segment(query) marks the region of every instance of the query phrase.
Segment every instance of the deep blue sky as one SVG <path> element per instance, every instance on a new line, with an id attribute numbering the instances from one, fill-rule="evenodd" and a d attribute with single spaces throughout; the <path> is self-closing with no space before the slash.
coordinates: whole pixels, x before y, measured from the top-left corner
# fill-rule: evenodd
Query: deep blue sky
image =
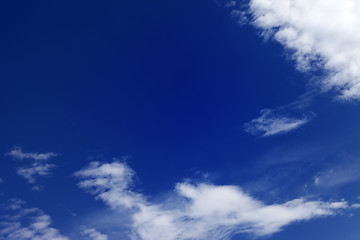
<path id="1" fill-rule="evenodd" d="M 0 177 L 3 181 L 0 186 L 1 201 L 5 202 L 10 198 L 21 198 L 31 206 L 40 208 L 53 219 L 53 226 L 69 237 L 79 239 L 75 229 L 82 225 L 95 225 L 94 221 L 86 220 L 96 211 L 109 211 L 104 204 L 95 200 L 76 186 L 77 179 L 72 175 L 91 161 L 109 161 L 113 158 L 124 159 L 136 173 L 136 188 L 150 198 L 157 198 L 173 188 L 176 182 L 189 178 L 210 181 L 216 184 L 230 184 L 240 186 L 253 196 L 267 203 L 279 203 L 307 195 L 326 200 L 338 200 L 343 198 L 352 203 L 357 201 L 359 183 L 355 181 L 336 187 L 313 187 L 314 177 L 330 169 L 355 163 L 360 154 L 357 147 L 360 116 L 357 104 L 336 102 L 329 94 L 317 96 L 310 110 L 316 113 L 316 118 L 305 126 L 292 132 L 266 138 L 253 136 L 243 130 L 244 123 L 259 116 L 259 110 L 288 104 L 307 91 L 307 75 L 297 71 L 279 43 L 259 37 L 259 31 L 250 25 L 239 25 L 236 18 L 231 17 L 230 10 L 213 1 L 164 1 L 65 1 L 1 1 L 0 6 L 0 107 L 2 114 L 0 121 L 0 146 L 1 160 Z M 357 239 L 359 215 L 351 217 L 346 213 L 342 216 L 318 219 L 289 226 L 268 239 Z M 41 191 L 32 190 L 33 186 L 16 174 L 16 169 L 24 163 L 6 155 L 15 146 L 21 146 L 24 152 L 54 152 L 60 154 L 51 161 L 57 165 L 50 176 L 39 178 L 36 182 L 43 187 Z M 233 239 L 246 239 L 250 236 L 242 234 Z"/>

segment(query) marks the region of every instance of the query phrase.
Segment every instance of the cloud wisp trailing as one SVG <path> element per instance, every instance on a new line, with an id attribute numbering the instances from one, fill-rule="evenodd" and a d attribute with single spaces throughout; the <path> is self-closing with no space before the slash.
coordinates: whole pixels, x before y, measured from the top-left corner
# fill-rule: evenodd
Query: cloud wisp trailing
<path id="1" fill-rule="evenodd" d="M 279 134 L 283 134 L 296 129 L 304 125 L 314 118 L 315 114 L 311 112 L 307 112 L 306 114 L 302 113 L 300 117 L 296 117 L 290 116 L 289 111 L 285 111 L 280 108 L 276 109 L 264 109 L 260 111 L 260 117 L 252 120 L 244 124 L 244 131 L 256 136 L 266 137 Z"/>
<path id="2" fill-rule="evenodd" d="M 5 207 L 8 213 L 0 218 L 0 240 L 5 240 L 68 240 L 68 238 L 64 236 L 56 229 L 51 226 L 51 220 L 49 216 L 43 213 L 43 211 L 37 208 L 28 208 L 24 206 L 25 202 L 21 200 L 17 199 L 11 199 Z"/>
<path id="3" fill-rule="evenodd" d="M 318 94 L 316 90 L 312 89 L 301 95 L 294 101 L 286 105 L 281 106 L 271 109 L 267 108 L 260 111 L 260 116 L 250 121 L 245 123 L 243 126 L 244 131 L 249 133 L 255 136 L 266 137 L 275 135 L 282 134 L 292 131 L 301 127 L 308 123 L 316 117 L 316 113 L 306 110 L 310 106 L 311 106 L 314 99 Z"/>
<path id="4" fill-rule="evenodd" d="M 187 239 L 191 240 L 200 239 L 230 239 L 234 234 L 245 233 L 257 236 L 266 236 L 280 231 L 286 226 L 295 222 L 309 220 L 313 218 L 330 216 L 335 214 L 342 209 L 351 208 L 346 201 L 335 202 L 313 201 L 302 198 L 295 199 L 281 204 L 267 204 L 255 199 L 238 187 L 229 185 L 219 186 L 207 183 L 192 184 L 188 182 L 177 183 L 173 197 L 154 203 L 147 200 L 145 196 L 132 190 L 132 178 L 134 171 L 125 164 L 117 162 L 107 163 L 92 162 L 89 166 L 75 173 L 75 176 L 81 179 L 78 185 L 115 210 L 129 212 L 131 223 L 132 238 L 146 240 L 176 240 Z"/>
<path id="5" fill-rule="evenodd" d="M 7 154 L 10 156 L 16 159 L 22 160 L 25 159 L 42 160 L 47 160 L 53 157 L 55 157 L 59 155 L 56 153 L 51 152 L 45 153 L 27 153 L 23 152 L 21 147 L 17 146 L 16 146 Z"/>
<path id="6" fill-rule="evenodd" d="M 30 164 L 26 164 L 23 166 L 18 168 L 17 170 L 17 174 L 23 177 L 28 180 L 28 182 L 32 184 L 36 182 L 36 178 L 40 176 L 46 176 L 51 174 L 51 170 L 57 165 L 47 163 L 48 160 L 54 157 L 58 156 L 58 154 L 56 153 L 51 152 L 45 153 L 29 153 L 23 152 L 21 147 L 16 146 L 6 155 L 8 155 L 15 159 L 21 160 L 28 159 L 26 160 L 31 160 L 33 162 Z"/>
<path id="7" fill-rule="evenodd" d="M 291 54 L 296 63 L 297 68 L 302 71 L 316 71 L 321 70 L 325 75 L 320 81 L 321 91 L 335 90 L 340 99 L 349 100 L 360 100 L 360 34 L 358 30 L 360 23 L 360 1 L 351 0 L 250 0 L 249 5 L 249 11 L 252 24 L 262 31 L 262 34 L 267 37 L 271 37 L 283 45 Z"/>
<path id="8" fill-rule="evenodd" d="M 340 186 L 354 182 L 359 181 L 360 179 L 359 173 L 360 169 L 360 164 L 356 162 L 352 162 L 348 163 L 341 162 L 341 164 L 334 165 L 334 166 L 330 168 L 323 171 L 318 172 L 314 178 L 314 185 L 318 187 L 329 188 L 337 187 Z"/>

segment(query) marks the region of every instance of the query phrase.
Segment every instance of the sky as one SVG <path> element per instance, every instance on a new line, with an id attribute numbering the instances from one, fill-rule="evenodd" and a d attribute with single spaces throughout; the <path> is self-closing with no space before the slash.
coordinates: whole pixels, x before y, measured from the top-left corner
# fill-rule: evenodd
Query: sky
<path id="1" fill-rule="evenodd" d="M 258 239 L 279 240 L 358 239 L 360 216 L 360 124 L 360 32 L 360 1 L 351 0 L 276 0 L 88 1 L 15 1 L 0 2 L 0 107 L 2 114 L 0 121 L 0 240 L 229 240 Z"/>

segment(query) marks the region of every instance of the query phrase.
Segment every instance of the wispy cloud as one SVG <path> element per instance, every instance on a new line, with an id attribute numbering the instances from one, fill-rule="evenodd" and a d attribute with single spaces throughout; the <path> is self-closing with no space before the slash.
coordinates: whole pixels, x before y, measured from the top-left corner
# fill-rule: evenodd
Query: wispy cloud
<path id="1" fill-rule="evenodd" d="M 28 152 L 30 153 L 23 152 L 21 147 L 16 146 L 8 153 L 6 154 L 16 159 L 22 160 L 25 159 L 32 160 L 31 164 L 26 163 L 24 166 L 18 168 L 17 170 L 17 174 L 23 177 L 28 180 L 29 183 L 35 183 L 38 176 L 46 176 L 51 174 L 51 170 L 57 165 L 53 164 L 50 164 L 45 161 L 47 161 L 52 158 L 58 156 L 58 154 L 56 153 L 51 152 L 45 153 L 36 153 Z"/>
<path id="2" fill-rule="evenodd" d="M 39 153 L 29 152 L 27 153 L 23 152 L 21 147 L 17 146 L 16 146 L 7 154 L 10 156 L 16 159 L 22 160 L 23 159 L 43 160 L 47 160 L 53 157 L 55 157 L 59 155 L 56 153 L 51 152 L 43 153 Z"/>
<path id="3" fill-rule="evenodd" d="M 357 164 L 349 164 L 343 165 L 345 164 L 338 165 L 324 171 L 317 173 L 314 179 L 314 182 L 315 186 L 322 187 L 335 187 L 339 186 L 360 180 L 359 172 L 360 170 L 360 166 L 357 162 Z"/>
<path id="4" fill-rule="evenodd" d="M 84 230 L 83 228 L 82 234 L 88 237 L 89 239 L 90 240 L 108 240 L 108 239 L 107 235 L 101 233 L 96 230 L 97 229 L 91 228 L 85 228 Z"/>
<path id="5" fill-rule="evenodd" d="M 289 116 L 288 117 L 289 113 L 278 109 L 272 110 L 274 109 L 264 109 L 260 111 L 260 117 L 252 120 L 244 124 L 244 130 L 252 135 L 265 137 L 274 135 L 281 134 L 294 130 L 307 123 L 316 115 L 309 112 L 306 114 L 302 114 L 301 118 L 297 118 Z"/>
<path id="6" fill-rule="evenodd" d="M 341 209 L 351 208 L 346 201 L 335 202 L 313 201 L 302 198 L 295 199 L 281 204 L 266 204 L 253 198 L 238 187 L 229 185 L 221 186 L 204 183 L 192 184 L 188 182 L 177 183 L 173 197 L 156 203 L 149 202 L 144 195 L 131 190 L 134 171 L 124 164 L 117 162 L 102 164 L 98 162 L 92 162 L 89 166 L 74 174 L 81 179 L 79 186 L 94 195 L 98 199 L 103 201 L 113 209 L 121 211 L 126 210 L 130 213 L 132 234 L 132 238 L 147 240 L 204 239 L 229 239 L 236 233 L 246 233 L 258 236 L 266 236 L 280 231 L 287 225 L 295 222 L 308 220 L 313 218 L 334 215 Z"/>
<path id="7" fill-rule="evenodd" d="M 360 2 L 352 0 L 250 0 L 248 12 L 252 20 L 252 24 L 262 31 L 263 36 L 272 37 L 288 49 L 296 63 L 297 68 L 302 71 L 317 71 L 321 70 L 325 76 L 319 82 L 321 87 L 321 91 L 336 90 L 338 94 L 339 98 L 348 100 L 355 99 L 360 99 L 360 34 L 358 30 L 360 23 Z"/>
<path id="8" fill-rule="evenodd" d="M 31 166 L 22 167 L 18 168 L 17 173 L 19 175 L 23 177 L 28 180 L 29 183 L 35 183 L 36 181 L 36 177 L 41 176 L 46 176 L 51 174 L 51 170 L 56 166 L 53 164 L 43 163 L 39 162 L 35 162 L 30 165 Z"/>
<path id="9" fill-rule="evenodd" d="M 49 216 L 43 213 L 40 209 L 34 208 L 29 208 L 23 207 L 26 205 L 24 201 L 17 199 L 13 199 L 9 201 L 9 204 L 4 208 L 9 212 L 5 215 L 1 216 L 0 227 L 0 239 L 13 240 L 68 240 L 68 238 L 61 235 L 57 229 L 51 227 L 51 220 Z"/>

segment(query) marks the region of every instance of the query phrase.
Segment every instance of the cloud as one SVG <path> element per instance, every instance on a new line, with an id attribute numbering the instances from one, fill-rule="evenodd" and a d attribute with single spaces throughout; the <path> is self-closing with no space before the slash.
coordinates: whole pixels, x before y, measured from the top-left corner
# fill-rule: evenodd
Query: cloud
<path id="1" fill-rule="evenodd" d="M 24 159 L 34 160 L 31 164 L 25 164 L 25 166 L 19 167 L 17 170 L 17 174 L 23 177 L 28 180 L 29 183 L 35 183 L 38 176 L 46 176 L 51 174 L 51 170 L 57 165 L 53 164 L 50 164 L 45 161 L 47 161 L 51 158 L 58 156 L 59 154 L 51 152 L 45 153 L 27 153 L 23 152 L 21 147 L 16 146 L 7 154 L 15 159 L 23 160 Z"/>
<path id="2" fill-rule="evenodd" d="M 36 177 L 39 176 L 46 176 L 51 174 L 51 170 L 56 166 L 53 164 L 43 163 L 39 162 L 35 162 L 30 165 L 32 166 L 22 167 L 18 168 L 17 173 L 19 175 L 23 177 L 28 180 L 29 183 L 35 183 L 36 181 Z"/>
<path id="3" fill-rule="evenodd" d="M 359 164 L 349 164 L 344 166 L 343 164 L 333 168 L 320 172 L 316 175 L 314 179 L 314 183 L 316 186 L 323 187 L 334 187 L 339 186 L 360 180 L 360 178 L 359 174 L 360 168 Z"/>
<path id="4" fill-rule="evenodd" d="M 209 239 L 230 239 L 234 234 L 245 233 L 261 236 L 269 235 L 282 230 L 285 226 L 295 222 L 309 220 L 313 218 L 334 215 L 341 209 L 351 208 L 346 201 L 333 202 L 313 201 L 302 198 L 295 199 L 281 204 L 266 204 L 259 200 L 255 199 L 238 187 L 229 185 L 219 186 L 207 183 L 193 184 L 189 182 L 178 183 L 172 196 L 155 203 L 147 200 L 145 196 L 132 190 L 132 178 L 135 172 L 124 164 L 119 162 L 107 163 L 92 162 L 89 166 L 75 173 L 78 178 L 82 179 L 78 185 L 115 210 L 130 212 L 132 239 L 154 240 Z"/>
<path id="5" fill-rule="evenodd" d="M 97 229 L 91 228 L 87 228 L 82 231 L 83 235 L 88 236 L 89 238 L 89 240 L 108 240 L 108 239 L 107 235 L 101 233 L 97 231 L 95 230 Z"/>
<path id="6" fill-rule="evenodd" d="M 260 136 L 265 137 L 278 134 L 282 134 L 296 129 L 305 124 L 309 122 L 315 115 L 314 113 L 310 113 L 304 114 L 299 118 L 286 116 L 290 114 L 283 111 L 270 109 L 264 109 L 260 111 L 260 117 L 252 120 L 244 124 L 244 131 L 256 136 Z"/>
<path id="7" fill-rule="evenodd" d="M 3 179 L 1 177 L 0 179 L 0 183 L 3 183 Z"/>
<path id="8" fill-rule="evenodd" d="M 0 239 L 13 240 L 68 240 L 68 238 L 61 235 L 57 229 L 51 227 L 51 220 L 49 216 L 43 213 L 40 209 L 34 208 L 28 208 L 24 207 L 25 203 L 24 201 L 17 199 L 11 199 L 9 203 L 5 209 L 9 211 L 9 213 L 5 215 L 1 216 L 0 227 Z"/>
<path id="9" fill-rule="evenodd" d="M 291 54 L 296 63 L 297 68 L 302 71 L 315 72 L 321 70 L 325 76 L 319 81 L 322 91 L 336 90 L 339 98 L 347 100 L 360 99 L 360 35 L 358 28 L 360 25 L 360 2 L 352 0 L 250 0 L 248 13 L 250 13 L 253 25 L 262 31 L 263 36 L 267 37 L 271 37 L 283 45 Z"/>
<path id="10" fill-rule="evenodd" d="M 15 198 L 13 198 L 9 200 L 7 206 L 5 207 L 6 209 L 15 210 L 21 209 L 22 207 L 25 203 L 23 200 Z"/>
<path id="11" fill-rule="evenodd" d="M 45 153 L 25 153 L 23 152 L 21 147 L 17 146 L 15 146 L 7 155 L 11 156 L 16 159 L 22 160 L 24 159 L 43 160 L 47 160 L 53 157 L 55 157 L 59 155 L 56 153 L 51 152 Z"/>

